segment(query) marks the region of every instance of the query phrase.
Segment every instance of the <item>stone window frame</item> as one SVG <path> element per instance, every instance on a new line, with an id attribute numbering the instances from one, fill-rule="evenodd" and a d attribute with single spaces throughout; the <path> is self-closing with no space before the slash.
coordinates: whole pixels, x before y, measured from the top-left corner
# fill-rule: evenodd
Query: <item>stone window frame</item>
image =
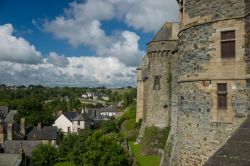
<path id="1" fill-rule="evenodd" d="M 211 39 L 215 42 L 214 45 L 210 45 L 213 46 L 211 47 L 216 49 L 215 54 L 216 61 L 220 62 L 235 61 L 239 61 L 239 55 L 240 55 L 237 48 L 238 42 L 238 38 L 240 31 L 240 27 L 236 25 L 237 26 L 232 26 L 225 23 L 224 27 L 219 26 L 215 26 L 216 31 L 213 35 Z M 235 32 L 235 39 L 236 51 L 235 58 L 221 58 L 221 32 L 226 31 L 232 31 L 234 30 Z"/>
<path id="2" fill-rule="evenodd" d="M 235 29 L 231 29 L 229 30 L 221 30 L 220 33 L 220 50 L 221 48 L 220 53 L 221 53 L 220 55 L 221 59 L 234 59 L 236 56 L 236 31 Z M 230 43 L 234 44 L 230 46 L 235 48 L 231 48 L 234 49 L 234 52 L 232 56 L 225 55 L 225 52 L 223 55 L 223 44 L 227 44 Z M 224 38 L 223 37 L 223 33 L 227 33 L 229 32 L 233 32 L 233 37 L 229 38 L 231 37 L 227 37 L 226 34 Z M 224 47 L 228 47 L 226 46 L 224 45 Z"/>
<path id="3" fill-rule="evenodd" d="M 160 75 L 155 75 L 154 77 L 154 81 L 153 90 L 160 90 L 161 88 L 161 80 L 162 76 Z M 158 80 L 157 81 L 157 79 L 158 79 Z"/>
<path id="4" fill-rule="evenodd" d="M 217 83 L 217 108 L 220 110 L 227 110 L 228 106 L 228 84 L 226 83 Z M 222 102 L 219 101 L 222 100 Z"/>

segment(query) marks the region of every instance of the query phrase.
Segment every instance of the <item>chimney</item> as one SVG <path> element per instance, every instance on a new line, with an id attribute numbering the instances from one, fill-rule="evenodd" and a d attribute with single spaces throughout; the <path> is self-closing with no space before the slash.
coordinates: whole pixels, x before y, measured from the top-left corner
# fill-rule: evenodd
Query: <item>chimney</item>
<path id="1" fill-rule="evenodd" d="M 26 135 L 26 122 L 25 118 L 21 118 L 20 129 L 20 133 L 24 135 Z"/>
<path id="2" fill-rule="evenodd" d="M 13 124 L 11 123 L 10 122 L 7 126 L 7 140 L 13 140 Z"/>
<path id="3" fill-rule="evenodd" d="M 1 145 L 4 141 L 5 137 L 4 126 L 0 124 L 0 143 Z"/>
<path id="4" fill-rule="evenodd" d="M 23 148 L 22 142 L 20 142 L 19 149 L 19 158 L 23 160 L 25 156 L 25 154 Z"/>
<path id="5" fill-rule="evenodd" d="M 40 131 L 42 128 L 42 123 L 40 122 L 38 122 L 37 129 L 38 130 Z"/>

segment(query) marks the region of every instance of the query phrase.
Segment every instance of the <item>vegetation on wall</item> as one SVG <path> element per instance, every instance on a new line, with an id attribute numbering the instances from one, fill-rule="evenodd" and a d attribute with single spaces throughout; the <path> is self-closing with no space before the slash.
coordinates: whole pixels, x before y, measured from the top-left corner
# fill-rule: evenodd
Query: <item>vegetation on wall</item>
<path id="1" fill-rule="evenodd" d="M 154 126 L 150 127 L 148 127 L 146 128 L 142 139 L 141 148 L 141 152 L 144 154 L 157 154 L 158 149 L 164 149 L 165 144 L 166 146 L 166 141 L 167 141 L 170 130 L 170 128 L 160 129 Z"/>

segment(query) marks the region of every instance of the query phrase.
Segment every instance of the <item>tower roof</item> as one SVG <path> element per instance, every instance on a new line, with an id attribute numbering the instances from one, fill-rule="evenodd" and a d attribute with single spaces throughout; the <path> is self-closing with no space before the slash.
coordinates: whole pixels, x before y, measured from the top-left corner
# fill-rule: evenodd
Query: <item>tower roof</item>
<path id="1" fill-rule="evenodd" d="M 179 30 L 179 23 L 165 23 L 161 28 L 156 34 L 154 37 L 151 41 L 152 42 L 160 41 L 171 40 L 176 40 L 177 38 L 177 34 Z"/>

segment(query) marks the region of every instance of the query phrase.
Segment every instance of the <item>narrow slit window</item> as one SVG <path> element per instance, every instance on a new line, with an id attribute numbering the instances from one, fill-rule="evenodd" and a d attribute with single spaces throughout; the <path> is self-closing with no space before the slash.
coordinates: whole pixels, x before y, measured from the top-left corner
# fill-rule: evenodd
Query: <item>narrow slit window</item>
<path id="1" fill-rule="evenodd" d="M 221 58 L 234 58 L 236 53 L 236 48 L 235 50 L 236 46 L 235 37 L 235 32 L 234 30 L 232 31 L 227 31 L 221 32 Z"/>
<path id="2" fill-rule="evenodd" d="M 227 84 L 225 83 L 220 83 L 222 84 L 217 84 L 217 97 L 218 109 L 227 109 Z"/>

